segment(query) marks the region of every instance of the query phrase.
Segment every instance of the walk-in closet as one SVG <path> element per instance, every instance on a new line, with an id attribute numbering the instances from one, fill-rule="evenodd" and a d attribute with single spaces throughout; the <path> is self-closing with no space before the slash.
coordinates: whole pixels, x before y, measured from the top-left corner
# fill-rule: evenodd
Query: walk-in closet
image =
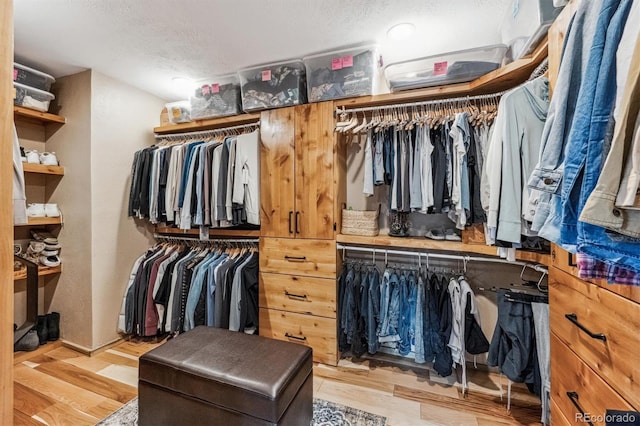
<path id="1" fill-rule="evenodd" d="M 640 425 L 640 182 L 637 157 L 640 136 L 640 2 L 629 0 L 472 0 L 311 2 L 83 1 L 7 0 L 0 5 L 0 228 L 0 425 L 470 425 Z"/>

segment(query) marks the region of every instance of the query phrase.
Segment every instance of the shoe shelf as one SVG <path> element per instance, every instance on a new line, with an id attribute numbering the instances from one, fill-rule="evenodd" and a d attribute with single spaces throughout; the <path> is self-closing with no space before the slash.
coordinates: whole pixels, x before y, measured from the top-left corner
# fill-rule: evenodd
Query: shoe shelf
<path id="1" fill-rule="evenodd" d="M 239 229 L 210 228 L 209 231 L 209 235 L 211 238 L 220 237 L 233 237 L 258 238 L 260 235 L 260 229 L 245 230 Z M 163 235 L 169 236 L 199 236 L 200 234 L 199 229 L 195 229 L 183 230 L 178 228 L 166 227 L 156 227 L 156 233 Z"/>
<path id="2" fill-rule="evenodd" d="M 16 226 L 32 226 L 53 225 L 61 225 L 62 223 L 61 217 L 29 217 L 27 223 L 25 224 L 13 225 Z"/>
<path id="3" fill-rule="evenodd" d="M 62 272 L 62 264 L 54 267 L 40 266 L 38 268 L 38 276 L 44 276 L 58 274 Z M 25 279 L 27 278 L 27 272 L 26 267 L 14 272 L 14 281 Z"/>
<path id="4" fill-rule="evenodd" d="M 380 235 L 375 237 L 348 235 L 339 234 L 336 238 L 337 243 L 347 244 L 371 246 L 393 249 L 409 248 L 416 249 L 438 251 L 452 251 L 470 254 L 478 254 L 492 256 L 497 256 L 497 247 L 483 245 L 467 244 L 459 242 L 449 241 L 430 240 L 424 237 L 411 237 L 403 238 Z M 520 250 L 516 250 L 516 260 L 533 262 L 549 266 L 551 263 L 551 258 L 550 254 L 537 253 Z"/>
<path id="5" fill-rule="evenodd" d="M 64 176 L 64 167 L 60 166 L 46 165 L 30 163 L 23 163 L 23 169 L 25 173 L 42 174 L 49 175 Z"/>
<path id="6" fill-rule="evenodd" d="M 65 124 L 66 124 L 66 118 L 62 116 L 50 113 L 38 111 L 18 106 L 14 106 L 14 122 L 27 123 L 25 124 L 45 127 L 45 141 Z"/>
<path id="7" fill-rule="evenodd" d="M 180 133 L 192 131 L 209 130 L 256 122 L 260 119 L 260 113 L 249 113 L 232 116 L 208 119 L 198 120 L 191 122 L 179 124 L 169 124 L 153 128 L 156 134 L 165 134 Z"/>

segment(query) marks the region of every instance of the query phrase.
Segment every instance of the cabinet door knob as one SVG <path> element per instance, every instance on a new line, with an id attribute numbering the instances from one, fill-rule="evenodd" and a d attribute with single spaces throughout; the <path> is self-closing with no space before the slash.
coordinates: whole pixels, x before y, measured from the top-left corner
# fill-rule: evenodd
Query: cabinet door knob
<path id="1" fill-rule="evenodd" d="M 286 289 L 284 292 L 286 296 L 290 298 L 305 299 L 305 300 L 307 299 L 307 295 L 299 295 L 291 293 L 289 293 Z"/>
<path id="2" fill-rule="evenodd" d="M 308 339 L 304 336 L 302 337 L 298 337 L 288 333 L 287 331 L 285 334 L 285 336 L 286 338 L 300 341 L 305 341 Z"/>
<path id="3" fill-rule="evenodd" d="M 296 234 L 298 234 L 300 233 L 299 226 L 299 220 L 300 212 L 298 211 L 296 211 L 295 218 L 295 230 Z"/>
<path id="4" fill-rule="evenodd" d="M 598 339 L 606 342 L 606 335 L 602 333 L 594 333 L 592 332 L 579 322 L 576 314 L 571 313 L 569 314 L 565 314 L 566 318 L 580 329 L 590 336 L 590 337 L 594 339 Z"/>
<path id="5" fill-rule="evenodd" d="M 587 419 L 585 420 L 590 426 L 594 426 L 593 424 L 588 418 L 586 414 L 580 405 L 578 401 L 579 397 L 578 393 L 574 391 L 570 391 L 566 392 L 567 396 L 582 416 L 582 419 Z"/>
<path id="6" fill-rule="evenodd" d="M 306 260 L 306 256 L 292 256 L 286 255 L 285 254 L 284 259 L 291 262 L 303 262 Z"/>

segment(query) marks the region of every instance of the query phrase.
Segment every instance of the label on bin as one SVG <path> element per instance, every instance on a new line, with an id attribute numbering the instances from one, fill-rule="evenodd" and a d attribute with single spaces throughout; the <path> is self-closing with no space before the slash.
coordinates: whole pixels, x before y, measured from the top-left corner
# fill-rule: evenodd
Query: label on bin
<path id="1" fill-rule="evenodd" d="M 348 55 L 343 57 L 342 58 L 342 67 L 345 68 L 352 67 L 353 65 L 353 55 Z"/>
<path id="2" fill-rule="evenodd" d="M 216 83 L 211 85 L 211 93 L 216 94 L 214 93 L 219 93 L 220 90 L 219 85 L 220 84 Z"/>
<path id="3" fill-rule="evenodd" d="M 13 81 L 16 81 L 17 79 L 18 74 L 18 70 L 19 69 L 15 68 L 13 70 Z"/>
<path id="4" fill-rule="evenodd" d="M 270 81 L 271 79 L 271 70 L 269 69 L 267 70 L 263 70 L 262 73 L 262 81 Z"/>
<path id="5" fill-rule="evenodd" d="M 343 64 L 342 59 L 344 58 L 333 58 L 332 61 L 331 69 L 334 70 L 339 70 L 343 68 Z"/>
<path id="6" fill-rule="evenodd" d="M 209 85 L 205 85 L 201 86 L 201 94 L 204 96 L 210 93 L 210 89 L 211 89 Z"/>
<path id="7" fill-rule="evenodd" d="M 438 62 L 434 63 L 434 76 L 436 76 L 443 75 L 447 73 L 448 64 L 447 60 L 442 62 Z"/>

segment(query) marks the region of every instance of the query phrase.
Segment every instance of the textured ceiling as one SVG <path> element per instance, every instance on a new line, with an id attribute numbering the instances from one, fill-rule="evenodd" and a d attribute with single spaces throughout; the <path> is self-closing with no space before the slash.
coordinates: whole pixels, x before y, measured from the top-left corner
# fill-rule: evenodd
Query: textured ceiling
<path id="1" fill-rule="evenodd" d="M 178 76 L 196 79 L 233 72 L 244 67 L 298 57 L 330 49 L 368 42 L 378 42 L 385 63 L 500 42 L 499 26 L 512 0 L 174 0 L 15 0 L 15 52 L 17 61 L 34 66 L 59 77 L 90 68 L 169 100 L 175 100 L 180 97 L 172 87 L 172 78 Z M 390 42 L 386 37 L 387 29 L 398 22 L 413 22 L 418 30 L 411 39 L 403 42 Z"/>

